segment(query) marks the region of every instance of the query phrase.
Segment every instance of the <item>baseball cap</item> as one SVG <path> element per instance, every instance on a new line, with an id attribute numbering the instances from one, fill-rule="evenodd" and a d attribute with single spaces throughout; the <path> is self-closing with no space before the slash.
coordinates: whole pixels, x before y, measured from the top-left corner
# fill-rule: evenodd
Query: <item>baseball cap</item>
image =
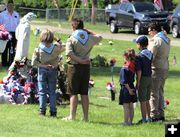
<path id="1" fill-rule="evenodd" d="M 143 46 L 147 46 L 148 44 L 148 39 L 145 35 L 141 35 L 139 36 L 135 39 L 132 41 L 135 42 Z"/>

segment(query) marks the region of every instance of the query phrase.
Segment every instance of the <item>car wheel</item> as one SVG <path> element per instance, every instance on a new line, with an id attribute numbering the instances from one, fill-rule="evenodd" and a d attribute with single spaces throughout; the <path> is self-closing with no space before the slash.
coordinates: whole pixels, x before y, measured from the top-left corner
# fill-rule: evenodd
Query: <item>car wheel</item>
<path id="1" fill-rule="evenodd" d="M 179 31 L 179 29 L 177 25 L 173 25 L 172 30 L 172 36 L 175 38 L 179 37 L 178 29 Z"/>
<path id="2" fill-rule="evenodd" d="M 134 33 L 138 35 L 142 32 L 141 31 L 140 22 L 136 22 L 134 26 Z"/>
<path id="3" fill-rule="evenodd" d="M 116 25 L 115 21 L 113 19 L 110 24 L 110 32 L 115 33 L 119 32 L 118 31 L 118 27 Z"/>

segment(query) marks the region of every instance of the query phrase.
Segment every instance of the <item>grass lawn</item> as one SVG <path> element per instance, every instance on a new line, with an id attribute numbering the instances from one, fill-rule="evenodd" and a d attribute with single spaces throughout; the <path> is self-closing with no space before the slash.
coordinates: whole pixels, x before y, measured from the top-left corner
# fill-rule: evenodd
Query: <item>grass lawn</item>
<path id="1" fill-rule="evenodd" d="M 82 111 L 80 103 L 77 111 L 77 117 L 76 121 L 72 122 L 65 122 L 60 119 L 68 115 L 69 111 L 69 106 L 58 106 L 57 118 L 50 118 L 48 113 L 46 117 L 38 117 L 38 105 L 0 105 L 0 137 L 163 137 L 165 133 L 164 123 L 161 122 L 148 124 L 136 125 L 129 127 L 125 127 L 119 124 L 123 121 L 123 111 L 122 106 L 118 106 L 119 86 L 118 82 L 119 78 L 119 70 L 123 63 L 123 51 L 128 48 L 135 48 L 138 53 L 135 43 L 123 41 L 113 41 L 114 43 L 112 46 L 108 44 L 108 40 L 102 40 L 102 46 L 97 46 L 93 49 L 91 57 L 93 57 L 99 54 L 104 56 L 110 60 L 111 58 L 115 57 L 117 61 L 114 72 L 114 77 L 117 88 L 116 101 L 112 103 L 110 100 L 98 98 L 101 97 L 110 97 L 110 93 L 106 89 L 106 82 L 111 81 L 111 77 L 110 68 L 103 68 L 101 67 L 97 68 L 91 67 L 91 77 L 95 82 L 95 86 L 92 90 L 90 97 L 90 112 L 89 122 L 85 123 L 81 121 L 82 115 Z M 170 100 L 170 105 L 165 109 L 166 117 L 167 121 L 171 121 L 180 120 L 180 100 L 179 102 L 180 94 L 180 85 L 179 87 L 180 79 L 180 66 L 179 62 L 180 58 L 180 47 L 172 47 L 169 59 L 170 67 L 169 76 L 166 83 L 165 88 L 165 99 Z M 37 46 L 38 42 L 38 38 L 31 34 L 31 44 L 29 57 L 33 56 L 32 55 L 33 49 Z M 141 119 L 139 105 L 135 110 L 134 123 Z M 5 76 L 7 72 L 7 68 L 0 67 L 0 80 Z M 177 65 L 172 65 L 173 57 L 175 54 L 177 59 Z M 61 35 L 64 42 L 66 41 L 67 37 L 66 35 Z"/>

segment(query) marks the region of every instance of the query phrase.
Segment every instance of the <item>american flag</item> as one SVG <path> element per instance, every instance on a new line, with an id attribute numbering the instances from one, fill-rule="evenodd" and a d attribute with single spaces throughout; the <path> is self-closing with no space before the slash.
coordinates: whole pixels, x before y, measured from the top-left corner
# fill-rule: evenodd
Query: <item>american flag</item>
<path id="1" fill-rule="evenodd" d="M 154 0 L 154 2 L 155 6 L 162 10 L 164 9 L 163 6 L 162 0 Z"/>
<path id="2" fill-rule="evenodd" d="M 4 26 L 5 25 L 0 24 L 0 31 L 7 31 Z"/>

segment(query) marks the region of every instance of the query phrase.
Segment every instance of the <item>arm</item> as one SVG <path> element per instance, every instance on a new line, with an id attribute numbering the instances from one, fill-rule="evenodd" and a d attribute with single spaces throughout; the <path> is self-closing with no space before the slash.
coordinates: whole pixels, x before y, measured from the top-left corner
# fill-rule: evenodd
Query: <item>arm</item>
<path id="1" fill-rule="evenodd" d="M 90 59 L 89 58 L 85 59 L 82 59 L 75 55 L 71 52 L 67 55 L 71 58 L 71 59 L 79 63 L 80 64 L 90 64 Z"/>
<path id="2" fill-rule="evenodd" d="M 133 93 L 134 89 L 131 89 L 128 84 L 125 84 L 125 86 L 128 90 L 130 95 L 135 95 L 135 94 L 134 91 Z"/>
<path id="3" fill-rule="evenodd" d="M 41 63 L 39 60 L 39 53 L 37 48 L 36 48 L 32 56 L 32 60 L 31 64 L 32 66 L 36 66 L 39 67 Z"/>
<path id="4" fill-rule="evenodd" d="M 41 63 L 39 59 L 39 54 L 38 49 L 35 49 L 34 53 L 33 53 L 31 65 L 33 66 L 47 68 L 53 68 L 55 67 L 49 64 L 47 65 L 41 64 Z"/>
<path id="5" fill-rule="evenodd" d="M 137 72 L 137 84 L 136 88 L 139 89 L 140 82 L 141 78 L 142 72 L 143 71 L 139 70 Z"/>

